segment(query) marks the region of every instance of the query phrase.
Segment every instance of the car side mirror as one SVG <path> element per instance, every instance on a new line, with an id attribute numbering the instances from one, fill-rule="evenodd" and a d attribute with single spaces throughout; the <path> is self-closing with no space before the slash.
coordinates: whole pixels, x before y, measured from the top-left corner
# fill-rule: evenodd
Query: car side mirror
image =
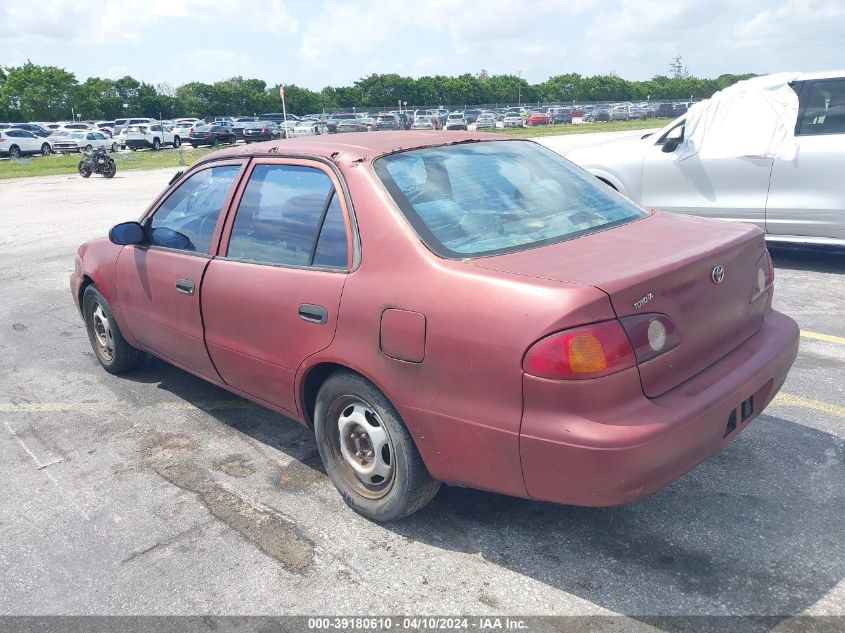
<path id="1" fill-rule="evenodd" d="M 667 153 L 671 153 L 675 151 L 683 140 L 679 138 L 672 138 L 665 140 L 662 146 L 662 152 Z"/>
<path id="2" fill-rule="evenodd" d="M 113 227 L 109 232 L 109 238 L 111 242 L 117 245 L 131 245 L 141 243 L 144 239 L 144 228 L 137 222 L 124 222 Z"/>

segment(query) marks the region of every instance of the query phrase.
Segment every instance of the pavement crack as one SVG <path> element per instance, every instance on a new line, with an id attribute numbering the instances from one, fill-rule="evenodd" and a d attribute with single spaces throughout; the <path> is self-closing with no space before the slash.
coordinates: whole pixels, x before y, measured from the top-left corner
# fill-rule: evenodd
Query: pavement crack
<path id="1" fill-rule="evenodd" d="M 289 572 L 301 574 L 310 569 L 314 556 L 314 543 L 302 534 L 295 523 L 276 510 L 260 504 L 217 482 L 203 469 L 187 461 L 195 445 L 188 437 L 172 436 L 163 437 L 148 450 L 149 462 L 157 473 L 172 484 L 195 495 L 212 516 L 224 523 L 267 555 L 275 559 Z"/>
<path id="2" fill-rule="evenodd" d="M 134 551 L 127 557 L 122 560 L 120 564 L 125 564 L 158 549 L 170 546 L 189 535 L 202 529 L 213 521 L 209 520 L 193 526 L 166 539 L 158 541 L 142 549 Z"/>

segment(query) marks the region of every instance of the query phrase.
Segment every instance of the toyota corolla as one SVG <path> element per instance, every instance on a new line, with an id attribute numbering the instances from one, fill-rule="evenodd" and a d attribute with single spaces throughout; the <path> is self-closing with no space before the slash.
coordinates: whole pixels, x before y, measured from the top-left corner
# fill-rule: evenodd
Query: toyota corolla
<path id="1" fill-rule="evenodd" d="M 70 284 L 99 363 L 112 374 L 138 368 L 148 353 L 312 428 L 328 475 L 350 507 L 375 520 L 397 520 L 425 506 L 443 482 L 558 503 L 604 507 L 636 500 L 663 488 L 730 442 L 759 415 L 779 390 L 798 351 L 796 322 L 772 309 L 773 268 L 759 227 L 643 210 L 558 155 L 530 141 L 480 134 L 429 131 L 310 137 L 248 145 L 211 154 L 174 179 L 136 222 L 126 222 L 79 248 Z"/>

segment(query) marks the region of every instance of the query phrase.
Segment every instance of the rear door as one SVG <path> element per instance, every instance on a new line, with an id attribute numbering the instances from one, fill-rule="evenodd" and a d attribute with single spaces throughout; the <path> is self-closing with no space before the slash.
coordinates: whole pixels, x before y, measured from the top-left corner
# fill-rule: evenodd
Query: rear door
<path id="1" fill-rule="evenodd" d="M 766 208 L 766 230 L 773 236 L 793 236 L 811 241 L 821 238 L 845 239 L 845 188 L 841 182 L 845 171 L 845 78 L 810 81 L 801 87 L 799 113 L 795 136 L 798 153 L 794 160 L 775 159 L 770 190 Z"/>
<path id="2" fill-rule="evenodd" d="M 296 412 L 294 387 L 296 370 L 308 356 L 327 347 L 334 337 L 341 294 L 351 264 L 351 226 L 339 180 L 332 170 L 320 162 L 283 159 L 262 159 L 254 162 L 235 211 L 227 221 L 221 241 L 220 256 L 210 262 L 202 285 L 202 306 L 207 347 L 216 368 L 226 383 L 257 398 L 291 412 Z"/>
<path id="3" fill-rule="evenodd" d="M 645 149 L 643 168 L 643 184 L 642 205 L 648 208 L 671 211 L 706 217 L 750 223 L 764 228 L 766 200 L 773 158 L 740 157 L 720 158 L 701 158 L 698 153 L 678 162 L 675 152 L 663 152 L 664 144 L 672 138 L 683 138 L 683 121 L 677 126 L 668 131 Z"/>
<path id="4" fill-rule="evenodd" d="M 203 324 L 200 309 L 200 287 L 204 273 L 217 246 L 222 228 L 221 210 L 228 207 L 245 161 L 213 162 L 192 174 L 178 185 L 145 220 L 146 244 L 123 247 L 116 264 L 116 275 L 119 301 L 127 327 L 143 348 L 187 369 L 213 380 L 219 379 L 206 350 L 203 338 Z"/>

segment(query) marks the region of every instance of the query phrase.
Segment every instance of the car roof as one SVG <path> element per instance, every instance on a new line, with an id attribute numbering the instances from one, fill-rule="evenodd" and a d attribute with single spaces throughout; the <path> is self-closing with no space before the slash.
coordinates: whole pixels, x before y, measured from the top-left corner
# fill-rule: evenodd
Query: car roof
<path id="1" fill-rule="evenodd" d="M 401 151 L 461 143 L 497 140 L 513 140 L 513 138 L 494 133 L 421 131 L 385 131 L 383 132 L 360 132 L 343 134 L 340 140 L 337 135 L 317 135 L 277 140 L 227 148 L 209 155 L 196 163 L 198 164 L 222 158 L 229 158 L 279 154 L 287 155 L 318 156 L 340 165 L 348 165 L 374 159 L 385 154 Z"/>
<path id="2" fill-rule="evenodd" d="M 808 73 L 801 73 L 797 80 L 801 81 L 824 79 L 832 79 L 845 77 L 845 70 L 840 70 L 836 71 L 824 71 Z"/>

